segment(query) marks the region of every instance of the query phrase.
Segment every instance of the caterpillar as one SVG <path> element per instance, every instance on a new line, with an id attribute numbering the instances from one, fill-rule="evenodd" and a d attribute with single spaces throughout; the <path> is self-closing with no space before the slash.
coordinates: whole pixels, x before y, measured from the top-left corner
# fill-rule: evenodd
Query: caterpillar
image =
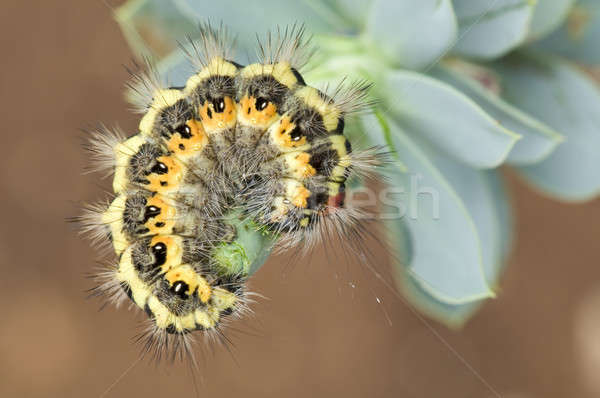
<path id="1" fill-rule="evenodd" d="M 226 28 L 200 24 L 198 40 L 188 39 L 182 50 L 196 70 L 182 87 L 170 87 L 163 83 L 154 65 L 147 59 L 144 71 L 137 67 L 130 71 L 132 78 L 128 85 L 132 105 L 142 116 L 136 133 L 128 137 L 123 132 L 102 126 L 91 134 L 88 146 L 93 171 L 113 174 L 113 195 L 108 202 L 88 206 L 79 219 L 83 229 L 96 241 L 110 247 L 119 260 L 94 275 L 98 283 L 91 294 L 105 296 L 117 305 L 129 300 L 149 316 L 149 327 L 139 337 L 146 350 L 156 357 L 191 355 L 190 332 L 201 331 L 208 336 L 222 336 L 221 330 L 231 317 L 247 315 L 252 294 L 247 291 L 246 282 L 254 264 L 261 262 L 272 248 L 309 250 L 331 226 L 341 234 L 352 234 L 359 221 L 354 210 L 345 208 L 345 183 L 352 174 L 365 174 L 382 160 L 378 148 L 356 151 L 344 133 L 346 116 L 369 109 L 368 83 L 361 81 L 348 84 L 344 81 L 329 94 L 307 85 L 300 71 L 313 53 L 303 27 L 292 26 L 268 35 L 265 42 L 259 42 L 259 61 L 244 66 L 232 61 L 233 41 Z M 236 254 L 241 260 L 232 266 Z"/>

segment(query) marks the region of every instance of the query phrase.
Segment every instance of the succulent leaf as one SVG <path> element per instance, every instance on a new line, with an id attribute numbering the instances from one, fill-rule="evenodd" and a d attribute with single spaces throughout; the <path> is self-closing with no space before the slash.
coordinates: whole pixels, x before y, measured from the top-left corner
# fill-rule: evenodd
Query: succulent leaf
<path id="1" fill-rule="evenodd" d="M 276 241 L 276 237 L 266 229 L 260 227 L 250 220 L 242 215 L 234 213 L 227 217 L 227 223 L 236 229 L 236 239 L 232 242 L 221 246 L 216 249 L 214 255 L 217 262 L 222 269 L 223 274 L 232 274 L 251 275 L 259 269 L 264 264 L 272 249 Z"/>
<path id="2" fill-rule="evenodd" d="M 439 169 L 431 160 L 430 156 L 433 152 L 423 150 L 407 132 L 401 129 L 393 119 L 387 118 L 386 126 L 382 126 L 377 118 L 370 115 L 363 118 L 365 129 L 370 135 L 389 135 L 392 143 L 394 152 L 407 168 L 408 173 L 393 163 L 388 174 L 391 189 L 385 194 L 391 208 L 381 215 L 391 223 L 403 223 L 409 234 L 411 260 L 407 268 L 411 275 L 422 287 L 438 300 L 454 304 L 462 304 L 494 296 L 485 279 L 481 242 L 473 219 L 459 194 L 445 176 L 446 170 Z"/>
<path id="3" fill-rule="evenodd" d="M 537 1 L 530 27 L 528 40 L 536 40 L 548 34 L 558 27 L 564 21 L 576 0 L 554 0 L 552 1 Z"/>
<path id="4" fill-rule="evenodd" d="M 498 278 L 506 263 L 505 259 L 511 247 L 512 241 L 512 219 L 504 185 L 501 177 L 497 171 L 475 171 L 470 169 L 464 173 L 455 169 L 446 174 L 459 178 L 453 178 L 454 183 L 470 211 L 478 230 L 486 260 L 484 264 L 485 276 L 491 286 L 496 286 Z M 485 300 L 477 300 L 463 304 L 450 304 L 434 296 L 420 285 L 416 279 L 412 277 L 407 267 L 411 262 L 411 255 L 409 237 L 409 232 L 403 223 L 390 224 L 394 241 L 403 255 L 396 267 L 396 281 L 405 297 L 420 311 L 452 328 L 460 328 L 483 304 Z M 473 182 L 469 183 L 468 178 L 473 178 L 479 184 L 475 189 Z"/>
<path id="5" fill-rule="evenodd" d="M 433 63 L 444 55 L 453 43 L 456 36 L 457 26 L 451 0 L 421 0 L 417 1 L 403 0 L 375 0 L 372 6 L 368 17 L 366 31 L 372 40 L 374 45 L 379 46 L 385 56 L 397 65 L 410 69 L 419 69 L 424 68 Z"/>
<path id="6" fill-rule="evenodd" d="M 311 33 L 315 33 L 335 31 L 334 24 L 338 20 L 331 20 L 328 15 L 324 15 L 318 7 L 314 7 L 315 3 L 311 0 L 287 1 L 274 0 L 248 1 L 225 0 L 213 1 L 191 0 L 172 0 L 180 11 L 193 20 L 198 21 L 209 20 L 216 24 L 222 23 L 233 28 L 237 44 L 242 53 L 237 55 L 245 64 L 249 55 L 251 59 L 253 55 L 243 52 L 255 47 L 257 35 L 262 38 L 266 31 L 277 26 L 283 27 L 299 23 L 304 23 Z"/>
<path id="7" fill-rule="evenodd" d="M 556 30 L 539 42 L 535 43 L 535 47 L 560 55 L 567 57 L 577 62 L 581 62 L 592 65 L 596 64 L 600 64 L 600 47 L 598 44 L 600 37 L 600 3 L 596 0 L 578 0 L 570 11 L 564 23 Z"/>
<path id="8" fill-rule="evenodd" d="M 374 0 L 326 0 L 322 3 L 327 3 L 337 15 L 345 21 L 345 23 L 352 27 L 350 31 L 357 32 L 364 29 L 368 12 Z M 320 0 L 306 0 L 308 1 L 321 2 Z"/>
<path id="9" fill-rule="evenodd" d="M 494 64 L 494 69 L 502 76 L 503 95 L 506 100 L 543 121 L 566 137 L 566 141 L 542 162 L 528 166 L 519 168 L 522 175 L 532 184 L 544 192 L 562 200 L 571 201 L 580 201 L 589 199 L 600 193 L 600 137 L 600 92 L 596 84 L 575 66 L 565 61 L 553 57 L 518 54 Z"/>
<path id="10" fill-rule="evenodd" d="M 404 128 L 412 133 L 424 136 L 433 144 L 456 159 L 475 168 L 493 168 L 503 163 L 513 146 L 520 136 L 508 130 L 490 116 L 478 105 L 464 94 L 445 83 L 414 72 L 397 70 L 390 72 L 381 86 L 386 87 L 385 97 L 386 105 L 401 121 Z"/>
<path id="11" fill-rule="evenodd" d="M 464 0 L 454 0 L 453 2 L 459 25 L 459 38 L 454 49 L 454 53 L 469 57 L 484 59 L 494 59 L 507 53 L 521 44 L 527 36 L 535 2 L 530 0 L 498 0 L 493 2 Z"/>
<path id="12" fill-rule="evenodd" d="M 472 75 L 464 72 L 463 63 L 447 62 L 431 70 L 430 75 L 452 86 L 468 96 L 484 109 L 484 111 L 506 128 L 521 135 L 522 139 L 518 140 L 508 156 L 507 163 L 515 165 L 525 165 L 539 162 L 551 154 L 559 144 L 564 141 L 564 137 L 548 126 L 531 116 L 503 100 L 500 96 L 484 86 L 481 80 L 489 81 L 494 80 L 494 85 L 500 83 L 494 74 L 489 69 L 477 66 L 481 73 L 490 73 L 485 76 L 472 77 Z"/>

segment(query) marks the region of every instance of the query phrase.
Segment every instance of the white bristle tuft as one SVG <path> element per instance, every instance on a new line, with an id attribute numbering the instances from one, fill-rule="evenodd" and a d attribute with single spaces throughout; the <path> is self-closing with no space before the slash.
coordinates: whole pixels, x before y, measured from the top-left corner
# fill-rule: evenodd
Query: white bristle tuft
<path id="1" fill-rule="evenodd" d="M 200 23 L 198 27 L 199 33 L 199 37 L 197 40 L 187 35 L 185 43 L 180 43 L 180 47 L 188 59 L 197 70 L 207 67 L 210 61 L 217 57 L 227 60 L 231 60 L 233 56 L 233 52 L 235 41 L 232 37 L 228 29 L 221 23 L 218 28 L 214 28 L 209 21 L 205 23 Z"/>
<path id="2" fill-rule="evenodd" d="M 287 62 L 294 68 L 299 70 L 306 65 L 313 54 L 314 50 L 311 45 L 311 37 L 306 38 L 305 26 L 295 24 L 284 28 L 279 27 L 273 32 L 267 32 L 266 39 L 262 41 L 258 39 L 259 50 L 258 55 L 260 62 L 264 64 L 274 64 L 282 62 Z"/>
<path id="3" fill-rule="evenodd" d="M 126 83 L 126 100 L 133 105 L 133 110 L 138 113 L 146 113 L 153 101 L 155 94 L 168 86 L 167 82 L 163 81 L 154 61 L 148 57 L 143 57 L 143 66 L 134 61 L 132 68 L 126 68 L 131 77 L 130 81 Z"/>

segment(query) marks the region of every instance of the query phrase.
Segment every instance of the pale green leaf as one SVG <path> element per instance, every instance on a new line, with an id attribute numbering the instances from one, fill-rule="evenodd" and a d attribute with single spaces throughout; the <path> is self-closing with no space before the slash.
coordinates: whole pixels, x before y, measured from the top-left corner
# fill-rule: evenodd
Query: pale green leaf
<path id="1" fill-rule="evenodd" d="M 560 134 L 540 121 L 511 105 L 490 90 L 484 87 L 480 80 L 488 82 L 494 80 L 493 86 L 500 83 L 493 72 L 485 68 L 478 67 L 478 71 L 488 74 L 475 78 L 467 73 L 460 73 L 461 69 L 449 63 L 430 70 L 430 75 L 451 85 L 471 98 L 488 114 L 506 128 L 521 135 L 522 139 L 517 142 L 507 158 L 507 164 L 522 165 L 536 163 L 547 157 L 565 139 Z"/>
<path id="2" fill-rule="evenodd" d="M 571 10 L 565 22 L 559 28 L 539 42 L 535 43 L 536 48 L 542 48 L 547 51 L 567 57 L 579 62 L 595 65 L 600 64 L 600 1 L 596 0 L 578 0 L 575 5 Z"/>
<path id="3" fill-rule="evenodd" d="M 370 135 L 389 137 L 395 155 L 407 168 L 406 172 L 396 164 L 392 164 L 388 177 L 389 184 L 385 194 L 384 204 L 389 206 L 381 216 L 390 223 L 404 223 L 409 232 L 412 257 L 407 269 L 420 286 L 439 300 L 453 304 L 462 304 L 493 296 L 493 292 L 489 288 L 484 275 L 482 246 L 475 223 L 464 203 L 450 183 L 444 176 L 444 171 L 437 168 L 420 146 L 390 118 L 378 119 L 373 116 L 366 116 L 364 120 L 366 132 Z"/>
<path id="4" fill-rule="evenodd" d="M 417 69 L 424 68 L 434 63 L 445 54 L 452 44 L 456 36 L 457 26 L 451 2 L 450 0 L 374 0 L 368 17 L 366 30 L 373 42 L 373 46 L 378 46 L 389 60 L 396 65 L 411 69 Z"/>
<path id="5" fill-rule="evenodd" d="M 490 188 L 492 197 L 495 199 L 495 208 L 497 212 L 497 219 L 499 223 L 500 239 L 500 256 L 497 260 L 499 265 L 495 269 L 496 274 L 490 273 L 486 271 L 486 278 L 491 281 L 493 280 L 498 281 L 500 274 L 506 267 L 508 258 L 513 248 L 515 236 L 515 215 L 512 208 L 512 202 L 510 193 L 500 171 L 496 170 L 492 170 L 488 172 L 488 184 Z M 497 286 L 492 282 L 492 288 L 496 290 Z"/>
<path id="6" fill-rule="evenodd" d="M 590 199 L 600 193 L 600 117 L 600 92 L 596 84 L 575 66 L 556 58 L 527 55 L 514 55 L 495 66 L 496 71 L 502 75 L 503 95 L 508 101 L 543 121 L 566 137 L 566 141 L 555 150 L 550 156 L 540 163 L 518 169 L 526 179 L 544 192 L 561 199 L 569 201 L 577 201 Z"/>
<path id="7" fill-rule="evenodd" d="M 318 7 L 314 7 L 315 2 L 311 0 L 286 1 L 276 0 L 249 0 L 245 1 L 231 0 L 205 1 L 201 0 L 173 0 L 180 10 L 193 20 L 202 21 L 210 20 L 214 23 L 222 23 L 229 27 L 236 37 L 237 47 L 243 51 L 237 58 L 244 63 L 249 59 L 254 59 L 257 35 L 262 38 L 267 30 L 272 30 L 278 26 L 283 28 L 296 24 L 303 24 L 307 27 L 310 34 L 335 30 L 333 23 L 328 14 L 323 13 Z"/>
<path id="8" fill-rule="evenodd" d="M 526 38 L 533 13 L 533 0 L 504 0 L 488 1 L 454 0 L 454 6 L 460 28 L 456 45 L 453 51 L 458 54 L 469 57 L 488 59 L 500 57 L 520 45 Z"/>
<path id="9" fill-rule="evenodd" d="M 567 16 L 571 8 L 574 4 L 576 0 L 539 0 L 536 4 L 530 29 L 528 40 L 535 40 L 541 38 L 560 26 Z"/>
<path id="10" fill-rule="evenodd" d="M 471 213 L 478 230 L 486 260 L 485 269 L 486 278 L 491 286 L 497 286 L 500 274 L 504 267 L 506 256 L 512 242 L 512 221 L 509 202 L 506 196 L 501 176 L 495 171 L 480 171 L 468 170 L 462 177 L 460 170 L 452 170 L 448 172 L 458 178 L 449 177 L 454 183 Z M 404 223 L 397 223 L 390 226 L 394 242 L 402 255 L 400 259 L 401 263 L 396 268 L 397 281 L 404 296 L 420 311 L 452 328 L 460 328 L 481 306 L 486 300 L 479 300 L 464 304 L 449 304 L 433 296 L 416 281 L 406 269 L 406 265 L 411 263 L 412 253 L 410 249 L 410 234 Z M 467 178 L 473 178 L 478 187 L 469 187 Z M 466 190 L 460 187 L 466 185 Z"/>
<path id="11" fill-rule="evenodd" d="M 335 15 L 340 21 L 341 26 L 346 27 L 351 33 L 356 33 L 364 29 L 366 22 L 366 18 L 373 0 L 306 0 L 304 1 L 312 2 L 316 7 L 319 3 L 328 5 L 329 9 L 328 12 L 335 13 Z"/>
<path id="12" fill-rule="evenodd" d="M 490 116 L 478 105 L 464 94 L 445 83 L 417 73 L 398 70 L 393 70 L 385 77 L 382 86 L 386 89 L 380 93 L 385 99 L 385 104 L 401 121 L 404 128 L 412 134 L 422 135 L 432 143 L 451 156 L 475 168 L 493 168 L 503 163 L 513 146 L 520 136 L 504 127 Z"/>

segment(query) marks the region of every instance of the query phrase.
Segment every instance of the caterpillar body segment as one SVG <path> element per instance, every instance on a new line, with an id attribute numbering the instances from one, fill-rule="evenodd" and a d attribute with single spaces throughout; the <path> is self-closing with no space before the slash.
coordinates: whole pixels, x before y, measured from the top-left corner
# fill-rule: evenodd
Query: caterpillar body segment
<path id="1" fill-rule="evenodd" d="M 287 248 L 296 246 L 311 247 L 332 226 L 340 231 L 357 225 L 357 213 L 345 208 L 346 180 L 354 173 L 363 175 L 381 163 L 378 150 L 354 151 L 344 131 L 346 117 L 367 107 L 366 94 L 369 86 L 363 82 L 338 85 L 331 93 L 308 86 L 300 72 L 310 53 L 302 26 L 279 30 L 259 46 L 259 62 L 244 66 L 232 61 L 232 43 L 226 29 L 202 25 L 199 40 L 189 40 L 183 50 L 196 68 L 183 87 L 171 87 L 162 83 L 154 67 L 148 61 L 148 72 L 135 72 L 131 85 L 135 108 L 143 113 L 136 134 L 128 138 L 104 128 L 90 139 L 90 152 L 98 170 L 107 170 L 112 164 L 114 197 L 106 204 L 90 206 L 81 220 L 96 241 L 107 240 L 119 261 L 100 272 L 94 293 L 105 294 L 118 304 L 127 297 L 149 316 L 150 325 L 140 337 L 146 349 L 160 356 L 171 350 L 189 352 L 189 333 L 196 330 L 217 334 L 228 315 L 241 316 L 248 313 L 247 279 L 273 246 Z M 168 335 L 177 339 L 171 345 Z"/>

